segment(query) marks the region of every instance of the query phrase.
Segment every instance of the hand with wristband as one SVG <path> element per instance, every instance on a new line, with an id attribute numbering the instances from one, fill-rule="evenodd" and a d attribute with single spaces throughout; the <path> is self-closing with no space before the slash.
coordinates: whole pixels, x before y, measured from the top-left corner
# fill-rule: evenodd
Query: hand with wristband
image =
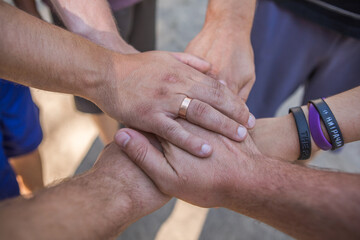
<path id="1" fill-rule="evenodd" d="M 287 161 L 293 162 L 299 159 L 300 153 L 299 135 L 293 113 L 287 115 L 274 118 L 258 119 L 256 128 L 249 132 L 260 151 L 267 156 L 274 157 Z M 331 119 L 336 120 L 338 128 L 335 131 L 335 122 L 329 122 L 330 126 L 330 133 L 340 141 L 340 133 L 343 137 L 343 143 L 353 142 L 359 140 L 360 136 L 360 132 L 357 128 L 357 122 L 360 118 L 360 114 L 356 110 L 360 109 L 357 105 L 359 100 L 357 98 L 360 93 L 360 87 L 351 90 L 325 99 L 315 100 L 315 102 L 322 102 L 327 105 L 330 110 L 327 110 L 328 113 L 332 112 L 333 116 Z M 308 105 L 301 107 L 305 116 L 311 136 L 311 157 L 320 150 L 329 150 L 333 148 L 332 142 L 323 120 L 315 106 L 310 101 Z M 336 148 L 342 144 L 339 144 L 334 147 Z"/>
<path id="2" fill-rule="evenodd" d="M 132 129 L 121 129 L 115 137 L 115 141 L 131 160 L 145 172 L 162 192 L 202 207 L 224 207 L 264 222 L 296 238 L 304 239 L 353 238 L 360 235 L 358 224 L 360 220 L 360 194 L 358 190 L 360 185 L 360 176 L 352 174 L 326 172 L 292 164 L 281 160 L 293 161 L 302 156 L 308 157 L 310 146 L 300 148 L 305 151 L 300 155 L 299 139 L 304 139 L 303 135 L 299 138 L 298 131 L 302 134 L 309 131 L 307 105 L 300 108 L 292 109 L 290 114 L 281 118 L 259 119 L 257 125 L 245 141 L 238 143 L 220 135 L 206 130 L 182 120 L 177 120 L 184 128 L 210 141 L 214 147 L 212 156 L 205 159 L 198 158 L 182 150 L 169 142 L 160 139 L 164 152 L 162 153 L 154 147 L 150 143 L 142 134 Z M 345 143 L 360 140 L 360 126 L 356 123 L 360 118 L 360 109 L 356 106 L 360 99 L 360 87 L 326 99 L 327 104 L 336 118 L 342 132 Z M 310 137 L 312 154 L 320 149 Z M 307 138 L 303 143 L 309 143 Z"/>

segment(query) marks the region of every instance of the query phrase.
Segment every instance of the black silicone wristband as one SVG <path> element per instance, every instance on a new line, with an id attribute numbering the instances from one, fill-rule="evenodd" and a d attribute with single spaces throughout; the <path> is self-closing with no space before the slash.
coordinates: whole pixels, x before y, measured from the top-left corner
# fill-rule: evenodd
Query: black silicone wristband
<path id="1" fill-rule="evenodd" d="M 343 146 L 344 142 L 342 134 L 339 126 L 337 122 L 335 117 L 327 104 L 322 98 L 314 100 L 308 101 L 313 104 L 319 113 L 328 133 L 332 146 L 332 150 L 334 150 Z"/>
<path id="2" fill-rule="evenodd" d="M 295 107 L 289 109 L 289 114 L 291 111 L 294 117 L 297 128 L 299 138 L 300 148 L 300 155 L 298 159 L 299 160 L 305 160 L 310 158 L 311 154 L 311 137 L 309 127 L 304 113 L 301 107 Z"/>

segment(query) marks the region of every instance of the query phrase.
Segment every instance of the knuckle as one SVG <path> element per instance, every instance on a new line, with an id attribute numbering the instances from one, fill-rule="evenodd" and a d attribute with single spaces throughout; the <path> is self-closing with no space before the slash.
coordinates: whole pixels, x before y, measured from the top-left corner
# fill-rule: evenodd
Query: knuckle
<path id="1" fill-rule="evenodd" d="M 177 172 L 176 183 L 176 185 L 180 187 L 180 188 L 184 188 L 183 187 L 188 185 L 190 180 L 188 179 L 190 179 L 190 175 L 184 171 L 180 171 L 182 172 Z"/>
<path id="2" fill-rule="evenodd" d="M 227 149 L 227 151 L 235 155 L 235 154 L 239 154 L 238 152 L 239 150 L 232 140 L 228 139 L 228 138 L 223 136 L 219 136 L 219 141 L 222 145 L 223 146 Z"/>
<path id="3" fill-rule="evenodd" d="M 209 111 L 209 107 L 208 105 L 201 102 L 196 102 L 193 107 L 193 111 L 194 111 L 193 113 L 195 118 L 204 118 L 207 114 L 208 116 Z"/>
<path id="4" fill-rule="evenodd" d="M 218 79 L 220 71 L 217 67 L 216 69 L 216 66 L 212 66 L 212 67 L 210 71 L 208 71 L 207 75 L 212 78 L 214 79 Z"/>
<path id="5" fill-rule="evenodd" d="M 240 118 L 243 122 L 247 123 L 249 116 L 250 116 L 249 109 L 243 101 L 242 100 L 242 104 L 240 104 L 240 108 L 239 112 L 240 114 Z"/>
<path id="6" fill-rule="evenodd" d="M 238 123 L 245 124 L 246 124 L 248 120 L 249 116 L 249 113 L 245 111 L 242 111 L 240 108 L 240 110 L 238 109 L 235 114 L 235 118 L 240 122 Z"/>
<path id="7" fill-rule="evenodd" d="M 219 87 L 215 88 L 211 88 L 211 93 L 213 100 L 215 104 L 220 105 L 224 99 L 224 94 L 225 96 L 223 88 Z"/>
<path id="8" fill-rule="evenodd" d="M 168 124 L 164 126 L 161 130 L 161 135 L 164 136 L 172 136 L 177 133 L 178 129 L 179 128 L 175 125 L 172 124 Z"/>
<path id="9" fill-rule="evenodd" d="M 189 182 L 189 177 L 185 174 L 180 174 L 179 177 L 179 183 L 184 186 L 186 186 Z"/>
<path id="10" fill-rule="evenodd" d="M 225 129 L 226 132 L 230 132 L 232 136 L 232 130 L 233 128 L 236 129 L 236 127 L 233 127 L 233 125 L 231 121 L 227 119 L 221 120 L 222 119 L 217 119 L 215 123 L 218 129 L 220 129 L 224 131 Z M 227 130 L 229 129 L 229 131 L 226 131 Z"/>
<path id="11" fill-rule="evenodd" d="M 239 96 L 238 99 L 236 101 L 237 104 L 233 106 L 232 111 L 232 115 L 236 121 L 238 121 L 241 123 L 247 123 L 249 116 L 249 110 L 244 101 Z"/>
<path id="12" fill-rule="evenodd" d="M 136 150 L 134 157 L 134 161 L 140 165 L 142 165 L 144 163 L 147 153 L 148 149 L 147 147 L 143 145 L 139 145 Z"/>
<path id="13" fill-rule="evenodd" d="M 165 74 L 162 78 L 162 81 L 168 83 L 176 83 L 180 81 L 180 80 L 179 76 L 175 73 L 169 73 Z"/>
<path id="14" fill-rule="evenodd" d="M 223 89 L 224 86 L 217 80 L 213 79 L 211 79 L 211 84 L 212 88 L 217 89 Z"/>
<path id="15" fill-rule="evenodd" d="M 218 131 L 222 131 L 222 129 L 227 129 L 231 126 L 230 121 L 227 117 L 223 116 L 223 114 L 215 110 L 214 110 L 211 115 L 211 116 L 208 117 L 210 123 L 212 128 L 214 128 L 211 130 Z"/>

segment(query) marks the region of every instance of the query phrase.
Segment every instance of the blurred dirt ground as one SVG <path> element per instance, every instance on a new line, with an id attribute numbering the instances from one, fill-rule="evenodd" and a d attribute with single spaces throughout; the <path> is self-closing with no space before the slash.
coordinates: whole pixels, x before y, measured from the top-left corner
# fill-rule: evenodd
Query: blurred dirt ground
<path id="1" fill-rule="evenodd" d="M 84 157 L 95 159 L 101 147 L 99 140 L 93 145 L 98 133 L 94 124 L 88 115 L 76 112 L 73 102 L 73 97 L 65 94 L 53 93 L 32 89 L 33 96 L 41 110 L 41 121 L 44 132 L 44 140 L 40 147 L 40 151 L 44 162 L 44 179 L 47 184 L 73 175 Z M 158 0 L 157 27 L 158 49 L 172 51 L 183 51 L 186 45 L 196 34 L 201 29 L 204 18 L 207 0 L 192 1 L 188 0 L 174 0 L 170 1 Z M 174 210 L 167 221 L 163 225 L 156 236 L 156 240 L 186 240 L 199 239 L 211 239 L 210 233 L 201 233 L 208 210 L 195 207 L 181 201 L 177 201 Z M 349 172 L 360 172 L 360 165 L 359 161 L 360 149 L 360 143 L 354 143 L 348 145 L 341 151 L 336 154 L 324 153 L 318 155 L 312 164 L 317 166 L 342 170 Z M 256 221 L 244 217 L 243 230 L 239 236 L 231 239 L 287 239 L 290 238 Z M 280 115 L 286 114 L 288 107 L 299 104 L 302 92 L 300 88 L 282 107 L 279 111 Z M 47 8 L 38 2 L 43 17 L 49 22 Z M 214 220 L 219 222 L 219 226 L 223 226 L 221 215 Z M 97 148 L 87 155 L 90 148 L 94 149 L 95 144 Z M 141 239 L 148 239 L 145 232 Z M 221 239 L 229 239 L 225 233 Z M 212 231 L 221 231 L 216 228 Z"/>

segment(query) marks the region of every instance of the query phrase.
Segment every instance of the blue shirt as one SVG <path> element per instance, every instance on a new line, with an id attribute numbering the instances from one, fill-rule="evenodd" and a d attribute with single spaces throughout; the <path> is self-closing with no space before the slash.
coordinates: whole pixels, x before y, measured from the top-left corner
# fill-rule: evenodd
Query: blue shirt
<path id="1" fill-rule="evenodd" d="M 39 110 L 32 100 L 29 88 L 21 85 L 12 83 L 5 80 L 0 79 L 0 200 L 19 195 L 19 189 L 15 174 L 8 161 L 8 158 L 19 156 L 29 153 L 36 149 L 42 140 L 42 132 L 39 119 Z"/>

